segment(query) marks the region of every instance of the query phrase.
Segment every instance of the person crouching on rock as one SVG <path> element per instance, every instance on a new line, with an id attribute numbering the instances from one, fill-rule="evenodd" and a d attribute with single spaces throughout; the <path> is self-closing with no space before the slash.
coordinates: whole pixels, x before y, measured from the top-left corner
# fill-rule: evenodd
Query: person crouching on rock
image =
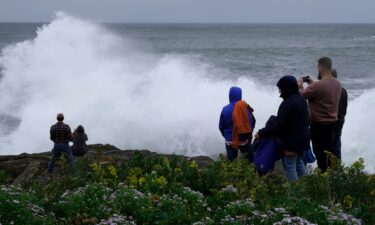
<path id="1" fill-rule="evenodd" d="M 255 126 L 256 121 L 252 111 L 254 111 L 246 102 L 242 100 L 242 90 L 238 87 L 231 87 L 229 93 L 229 101 L 230 103 L 223 108 L 220 117 L 219 125 L 219 129 L 222 135 L 225 139 L 225 143 L 227 154 L 228 160 L 233 161 L 238 155 L 238 148 L 243 154 L 247 154 L 248 160 L 252 164 L 254 156 L 251 143 L 252 141 L 252 132 Z"/>
<path id="2" fill-rule="evenodd" d="M 54 142 L 54 146 L 52 152 L 52 157 L 48 164 L 48 171 L 49 173 L 53 173 L 54 167 L 56 160 L 60 157 L 61 153 L 65 153 L 67 157 L 68 162 L 71 168 L 73 165 L 73 158 L 70 146 L 69 147 L 69 142 L 72 141 L 72 135 L 70 126 L 64 123 L 63 124 L 64 116 L 61 112 L 57 116 L 57 123 L 51 126 L 50 133 L 50 139 Z"/>
<path id="3" fill-rule="evenodd" d="M 72 152 L 74 156 L 83 156 L 87 153 L 88 149 L 86 142 L 88 139 L 87 135 L 83 126 L 81 125 L 79 125 L 73 134 L 73 143 Z"/>

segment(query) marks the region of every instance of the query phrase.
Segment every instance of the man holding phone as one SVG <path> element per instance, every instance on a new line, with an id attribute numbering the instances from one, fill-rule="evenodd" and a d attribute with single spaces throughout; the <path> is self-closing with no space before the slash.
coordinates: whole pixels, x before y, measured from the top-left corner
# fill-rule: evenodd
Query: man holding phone
<path id="1" fill-rule="evenodd" d="M 333 77 L 331 72 L 332 68 L 332 60 L 327 57 L 323 57 L 318 60 L 319 81 L 315 81 L 309 77 L 305 77 L 299 81 L 300 94 L 308 100 L 310 115 L 310 129 L 313 148 L 314 153 L 317 159 L 318 166 L 324 173 L 330 164 L 327 155 L 325 151 L 331 152 L 332 153 L 334 149 L 334 142 L 335 126 L 338 119 L 339 102 L 341 94 L 341 85 L 339 81 Z M 308 83 L 309 87 L 304 88 L 303 84 L 304 82 Z"/>

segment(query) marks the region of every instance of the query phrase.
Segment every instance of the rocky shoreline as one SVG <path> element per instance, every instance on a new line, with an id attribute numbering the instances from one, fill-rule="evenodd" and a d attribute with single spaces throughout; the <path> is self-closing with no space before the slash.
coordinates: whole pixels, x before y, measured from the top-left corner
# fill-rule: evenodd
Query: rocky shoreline
<path id="1" fill-rule="evenodd" d="M 0 171 L 4 171 L 7 175 L 7 179 L 5 183 L 16 185 L 24 183 L 25 181 L 29 181 L 33 179 L 37 181 L 44 182 L 47 175 L 47 166 L 51 156 L 51 152 L 44 152 L 40 153 L 35 153 L 31 154 L 23 153 L 19 155 L 0 155 Z M 103 151 L 102 161 L 111 163 L 117 166 L 131 159 L 137 151 L 146 156 L 152 157 L 153 156 L 161 156 L 169 158 L 177 155 L 167 154 L 161 154 L 149 151 L 150 150 L 123 150 L 111 145 L 95 144 L 87 146 L 89 147 L 88 154 L 83 157 L 76 157 L 75 160 L 85 159 L 94 160 L 99 149 Z M 189 157 L 178 155 L 178 157 L 182 157 L 190 161 L 195 160 L 200 167 L 206 167 L 215 160 L 207 156 L 203 156 Z"/>

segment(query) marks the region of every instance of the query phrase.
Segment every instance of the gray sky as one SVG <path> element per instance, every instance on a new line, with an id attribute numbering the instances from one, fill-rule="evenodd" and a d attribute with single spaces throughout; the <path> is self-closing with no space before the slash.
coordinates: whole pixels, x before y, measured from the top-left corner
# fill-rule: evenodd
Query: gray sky
<path id="1" fill-rule="evenodd" d="M 274 22 L 285 23 L 291 22 L 296 23 L 375 23 L 375 0 L 0 0 L 0 22 L 43 22 L 50 21 L 55 11 L 64 11 L 73 15 L 101 22 L 218 22 L 243 22 L 256 23 L 261 22 L 270 23 Z"/>

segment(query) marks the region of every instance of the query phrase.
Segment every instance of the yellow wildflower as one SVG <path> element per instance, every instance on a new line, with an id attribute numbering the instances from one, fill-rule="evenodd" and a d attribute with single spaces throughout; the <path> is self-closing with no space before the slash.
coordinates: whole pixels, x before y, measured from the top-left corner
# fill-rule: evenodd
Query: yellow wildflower
<path id="1" fill-rule="evenodd" d="M 92 163 L 90 166 L 93 171 L 98 174 L 102 173 L 101 172 L 101 166 L 96 163 Z"/>
<path id="2" fill-rule="evenodd" d="M 352 208 L 352 202 L 353 200 L 351 196 L 350 195 L 346 195 L 344 199 L 344 206 L 348 208 Z"/>
<path id="3" fill-rule="evenodd" d="M 329 177 L 329 172 L 327 171 L 323 173 L 322 172 L 321 176 L 326 178 Z"/>
<path id="4" fill-rule="evenodd" d="M 163 163 L 168 166 L 170 165 L 169 159 L 165 157 L 163 159 Z"/>
<path id="5" fill-rule="evenodd" d="M 179 168 L 175 168 L 174 171 L 175 173 L 180 174 L 182 173 L 182 170 Z"/>
<path id="6" fill-rule="evenodd" d="M 192 160 L 194 161 L 191 161 L 190 166 L 190 168 L 195 169 L 199 168 L 198 167 L 198 163 L 197 165 L 196 161 Z"/>
<path id="7" fill-rule="evenodd" d="M 163 176 L 161 176 L 156 179 L 156 183 L 161 187 L 163 188 L 167 185 L 167 181 L 165 177 Z"/>
<path id="8" fill-rule="evenodd" d="M 139 186 L 142 186 L 146 181 L 147 180 L 143 177 L 140 177 L 138 181 Z"/>
<path id="9" fill-rule="evenodd" d="M 138 179 L 136 175 L 131 175 L 133 176 L 130 176 L 127 178 L 132 186 L 137 186 L 138 184 Z"/>
<path id="10" fill-rule="evenodd" d="M 252 188 L 249 193 L 251 199 L 255 201 L 256 200 L 257 192 L 256 188 Z"/>
<path id="11" fill-rule="evenodd" d="M 112 165 L 108 166 L 108 169 L 110 173 L 112 176 L 112 177 L 117 178 L 118 177 L 116 168 Z"/>

